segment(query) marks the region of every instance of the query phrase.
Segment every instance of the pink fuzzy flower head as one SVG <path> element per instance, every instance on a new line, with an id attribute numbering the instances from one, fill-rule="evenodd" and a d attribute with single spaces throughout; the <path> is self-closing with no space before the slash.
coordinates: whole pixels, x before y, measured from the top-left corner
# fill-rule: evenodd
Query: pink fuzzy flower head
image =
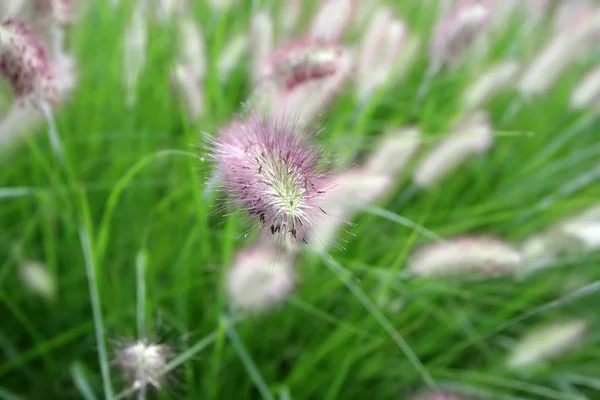
<path id="1" fill-rule="evenodd" d="M 320 40 L 306 38 L 302 38 L 289 43 L 283 46 L 274 52 L 265 63 L 262 69 L 262 77 L 270 81 L 274 82 L 279 86 L 286 89 L 291 89 L 309 80 L 324 78 L 335 73 L 337 69 L 338 61 L 342 54 L 342 49 L 339 47 Z"/>
<path id="2" fill-rule="evenodd" d="M 0 21 L 0 75 L 4 76 L 12 86 L 15 96 L 22 100 L 28 99 L 37 102 L 44 102 L 54 103 L 57 99 L 57 79 L 54 65 L 48 56 L 47 51 L 42 43 L 25 24 L 12 20 Z"/>
<path id="3" fill-rule="evenodd" d="M 212 157 L 216 162 L 222 176 L 224 191 L 231 196 L 233 204 L 241 208 L 250 216 L 258 219 L 262 229 L 283 239 L 288 235 L 295 243 L 307 241 L 307 233 L 324 212 L 317 204 L 324 191 L 326 180 L 318 171 L 321 162 L 320 155 L 310 144 L 306 135 L 296 126 L 287 126 L 273 121 L 253 116 L 245 120 L 238 120 L 222 131 L 214 143 Z"/>
<path id="4" fill-rule="evenodd" d="M 458 3 L 455 9 L 441 19 L 436 28 L 433 41 L 431 47 L 431 57 L 437 66 L 441 66 L 454 61 L 477 39 L 485 28 L 489 25 L 490 15 L 489 1 L 463 0 Z"/>
<path id="5" fill-rule="evenodd" d="M 299 121 L 304 124 L 308 124 L 327 108 L 350 77 L 353 66 L 353 61 L 350 53 L 340 46 L 335 45 L 319 40 L 308 38 L 303 38 L 291 42 L 279 48 L 265 61 L 260 71 L 259 85 L 253 96 L 255 109 L 278 119 L 285 119 L 292 116 L 295 123 Z"/>

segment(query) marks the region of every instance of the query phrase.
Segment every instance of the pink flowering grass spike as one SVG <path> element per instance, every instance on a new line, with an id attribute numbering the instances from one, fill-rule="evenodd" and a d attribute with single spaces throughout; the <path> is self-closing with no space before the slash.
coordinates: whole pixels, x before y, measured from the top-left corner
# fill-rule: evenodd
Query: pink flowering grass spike
<path id="1" fill-rule="evenodd" d="M 260 74 L 263 80 L 267 80 L 276 84 L 281 88 L 290 90 L 299 85 L 309 80 L 323 78 L 335 73 L 337 68 L 337 62 L 342 53 L 342 49 L 338 46 L 332 45 L 321 40 L 317 40 L 309 38 L 303 38 L 291 42 L 281 47 L 277 50 L 268 58 L 264 64 Z"/>
<path id="2" fill-rule="evenodd" d="M 317 203 L 325 192 L 328 180 L 320 173 L 321 157 L 319 151 L 311 145 L 304 131 L 297 125 L 288 125 L 252 115 L 249 119 L 235 121 L 220 134 L 213 144 L 212 157 L 217 164 L 218 172 L 222 178 L 222 187 L 231 199 L 231 203 L 245 211 L 248 216 L 258 220 L 261 228 L 283 240 L 290 238 L 294 243 L 307 242 L 307 233 L 326 212 Z"/>
<path id="3" fill-rule="evenodd" d="M 45 47 L 29 26 L 21 22 L 13 20 L 0 21 L 0 73 L 10 84 L 17 99 L 21 101 L 31 101 L 36 105 L 47 103 L 54 104 L 57 100 L 58 94 L 56 69 L 54 64 L 49 57 Z"/>
<path id="4" fill-rule="evenodd" d="M 417 249 L 410 258 L 408 265 L 410 271 L 416 276 L 431 277 L 439 277 L 465 275 L 473 276 L 477 275 L 494 277 L 514 273 L 523 263 L 523 257 L 519 250 L 512 245 L 498 238 L 487 236 L 460 236 L 452 239 L 423 246 Z"/>
<path id="5" fill-rule="evenodd" d="M 262 77 L 261 82 L 255 93 L 254 98 L 256 102 L 255 107 L 277 119 L 295 118 L 292 122 L 300 121 L 304 124 L 310 124 L 317 116 L 325 111 L 351 76 L 353 65 L 353 60 L 349 52 L 340 46 L 334 45 L 318 40 L 307 38 L 301 38 L 281 47 L 270 56 L 262 69 Z"/>
<path id="6" fill-rule="evenodd" d="M 377 11 L 373 17 L 362 42 L 359 51 L 360 56 L 357 62 L 357 89 L 359 100 L 364 101 L 381 86 L 394 74 L 396 65 L 407 38 L 407 29 L 404 23 L 400 19 L 396 18 L 392 9 L 385 7 Z"/>
<path id="7" fill-rule="evenodd" d="M 256 313 L 264 312 L 281 304 L 292 294 L 296 284 L 296 278 L 294 270 L 294 258 L 292 254 L 288 253 L 277 254 L 277 249 L 261 244 L 255 244 L 238 252 L 235 257 L 233 263 L 227 272 L 225 288 L 232 308 Z"/>
<path id="8" fill-rule="evenodd" d="M 518 84 L 518 89 L 526 99 L 546 93 L 570 66 L 589 54 L 589 49 L 596 45 L 600 32 L 600 7 L 595 7 L 581 17 L 579 16 L 565 28 L 553 36 L 534 58 L 524 73 Z"/>
<path id="9" fill-rule="evenodd" d="M 431 57 L 434 65 L 438 68 L 447 63 L 453 62 L 459 58 L 462 54 L 481 34 L 486 28 L 490 19 L 490 5 L 488 1 L 461 0 L 457 5 L 450 13 L 441 19 L 436 29 L 431 47 Z"/>
<path id="10" fill-rule="evenodd" d="M 310 36 L 314 38 L 324 40 L 330 42 L 339 42 L 350 23 L 358 2 L 357 0 L 326 0 L 321 3 L 321 6 L 314 17 L 309 32 Z"/>
<path id="11" fill-rule="evenodd" d="M 417 99 L 422 100 L 428 92 L 431 81 L 444 67 L 458 63 L 464 54 L 474 43 L 490 25 L 490 7 L 489 0 L 480 2 L 476 0 L 460 0 L 454 7 L 448 8 L 449 2 L 441 2 L 443 7 L 440 18 L 435 27 L 429 49 L 431 64 L 417 94 Z"/>

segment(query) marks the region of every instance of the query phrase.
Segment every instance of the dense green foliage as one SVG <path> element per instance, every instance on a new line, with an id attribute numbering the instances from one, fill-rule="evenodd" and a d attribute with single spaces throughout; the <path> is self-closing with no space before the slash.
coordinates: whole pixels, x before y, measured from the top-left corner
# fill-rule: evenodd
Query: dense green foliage
<path id="1" fill-rule="evenodd" d="M 122 87 L 122 34 L 130 9 L 92 5 L 68 36 L 79 63 L 79 83 L 70 103 L 56 113 L 69 167 L 58 164 L 43 130 L 0 154 L 0 397 L 36 399 L 82 398 L 74 379 L 84 379 L 101 398 L 102 387 L 82 242 L 89 236 L 110 353 L 113 341 L 136 336 L 136 256 L 146 254 L 146 315 L 151 335 L 172 344 L 178 354 L 207 338 L 206 346 L 173 372 L 159 398 L 222 399 L 258 399 L 266 388 L 274 398 L 313 399 L 403 399 L 429 383 L 491 398 L 548 399 L 594 399 L 600 397 L 598 311 L 599 294 L 593 289 L 581 296 L 577 289 L 600 279 L 599 255 L 587 254 L 521 280 L 511 277 L 483 280 L 433 280 L 409 277 L 403 272 L 410 249 L 428 240 L 395 216 L 402 216 L 444 237 L 472 233 L 494 234 L 516 243 L 600 199 L 600 185 L 593 179 L 583 182 L 598 165 L 600 145 L 594 113 L 569 111 L 567 104 L 568 93 L 594 59 L 573 67 L 547 94 L 527 101 L 513 119 L 502 125 L 501 119 L 518 94 L 509 90 L 486 104 L 497 135 L 492 151 L 473 160 L 432 190 L 407 197 L 408 179 L 398 181 L 397 189 L 378 205 L 390 213 L 362 213 L 349 233 L 340 233 L 346 250 L 334 249 L 330 259 L 308 254 L 297 265 L 301 281 L 298 290 L 282 307 L 264 315 L 246 317 L 233 323 L 223 291 L 223 277 L 235 251 L 249 241 L 240 217 L 223 217 L 216 195 L 206 202 L 201 194 L 210 169 L 201 132 L 213 133 L 237 114 L 251 87 L 243 61 L 226 83 L 219 83 L 214 63 L 228 38 L 247 29 L 250 5 L 222 14 L 212 13 L 207 5 L 198 4 L 194 12 L 206 35 L 210 66 L 206 86 L 208 112 L 195 124 L 188 123 L 182 106 L 173 95 L 168 73 L 175 50 L 173 28 L 151 24 L 147 65 L 140 79 L 138 104 L 128 109 Z M 403 80 L 379 91 L 364 108 L 356 103 L 350 86 L 320 120 L 323 133 L 317 137 L 336 158 L 348 142 L 368 152 L 375 137 L 387 129 L 417 123 L 431 139 L 429 147 L 461 118 L 460 95 L 468 83 L 493 61 L 512 55 L 527 61 L 544 40 L 544 25 L 523 40 L 510 28 L 494 35 L 488 63 L 469 63 L 434 78 L 429 95 L 422 101 L 413 100 L 428 67 L 425 45 Z M 591 322 L 584 345 L 568 355 L 527 374 L 509 371 L 504 363 L 513 341 L 538 323 L 577 316 Z M 43 261 L 58 282 L 56 301 L 48 303 L 24 291 L 18 279 L 18 265 L 30 259 Z M 436 14 L 405 0 L 397 8 L 425 44 Z M 402 300 L 400 311 L 375 306 L 385 297 Z M 117 370 L 111 369 L 115 393 L 124 389 Z M 11 188 L 28 188 L 19 194 Z"/>

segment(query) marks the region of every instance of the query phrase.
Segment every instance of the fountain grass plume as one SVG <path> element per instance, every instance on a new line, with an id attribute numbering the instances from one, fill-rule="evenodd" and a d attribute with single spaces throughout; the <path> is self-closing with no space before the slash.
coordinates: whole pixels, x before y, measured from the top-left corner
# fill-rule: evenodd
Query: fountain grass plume
<path id="1" fill-rule="evenodd" d="M 15 96 L 21 101 L 31 101 L 37 104 L 46 102 L 52 104 L 56 102 L 58 96 L 57 81 L 55 66 L 49 57 L 46 48 L 28 25 L 16 20 L 5 20 L 0 23 L 0 75 L 4 76 L 12 88 Z"/>
<path id="2" fill-rule="evenodd" d="M 299 124 L 280 123 L 272 119 L 262 118 L 254 114 L 245 119 L 238 119 L 221 131 L 219 136 L 213 141 L 211 157 L 216 163 L 223 180 L 222 188 L 230 196 L 230 203 L 244 211 L 250 217 L 258 220 L 262 229 L 280 237 L 290 236 L 294 242 L 307 242 L 307 233 L 325 212 L 319 205 L 319 200 L 326 191 L 328 179 L 320 172 L 322 164 L 319 149 L 310 143 L 308 136 Z"/>

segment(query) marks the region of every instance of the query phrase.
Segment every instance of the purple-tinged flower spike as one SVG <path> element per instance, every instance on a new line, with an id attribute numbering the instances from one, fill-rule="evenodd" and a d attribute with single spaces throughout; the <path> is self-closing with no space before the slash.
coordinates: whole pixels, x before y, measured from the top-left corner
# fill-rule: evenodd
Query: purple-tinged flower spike
<path id="1" fill-rule="evenodd" d="M 421 146 L 422 140 L 421 132 L 416 126 L 404 129 L 391 131 L 384 135 L 375 148 L 369 156 L 365 164 L 365 170 L 371 173 L 392 176 L 397 176 L 402 170 L 411 160 Z"/>
<path id="2" fill-rule="evenodd" d="M 263 78 L 254 95 L 255 107 L 265 113 L 275 118 L 284 120 L 290 116 L 304 125 L 309 123 L 331 103 L 351 75 L 353 64 L 352 56 L 341 47 L 305 38 L 297 40 L 286 45 L 274 52 L 264 66 L 262 72 Z"/>
<path id="3" fill-rule="evenodd" d="M 28 26 L 20 22 L 12 20 L 0 22 L 0 73 L 10 84 L 16 97 L 20 100 L 38 105 L 45 103 L 54 104 L 58 96 L 56 67 L 49 57 L 45 47 Z"/>
<path id="4" fill-rule="evenodd" d="M 600 65 L 589 72 L 579 83 L 573 90 L 570 97 L 569 106 L 573 109 L 577 110 L 589 107 L 593 107 L 597 110 L 600 110 Z"/>
<path id="5" fill-rule="evenodd" d="M 583 341 L 589 325 L 587 321 L 579 319 L 574 320 L 560 321 L 553 322 L 540 327 L 526 335 L 515 345 L 510 354 L 507 361 L 507 367 L 515 369 L 519 369 L 531 367 L 541 362 L 554 359 L 567 353 Z"/>
<path id="6" fill-rule="evenodd" d="M 262 11 L 253 16 L 251 20 L 250 35 L 250 43 L 252 47 L 251 55 L 252 59 L 251 73 L 253 82 L 258 83 L 263 76 L 262 69 L 271 54 L 273 50 L 273 21 L 269 13 Z"/>
<path id="7" fill-rule="evenodd" d="M 509 244 L 499 239 L 491 237 L 476 237 L 460 237 L 424 246 L 420 248 L 410 257 L 408 265 L 410 271 L 417 276 L 426 276 L 430 277 L 472 274 L 487 276 L 499 276 L 513 273 L 522 265 L 523 259 L 519 251 Z"/>
<path id="8" fill-rule="evenodd" d="M 129 23 L 125 29 L 123 67 L 123 72 L 126 94 L 126 102 L 129 107 L 133 106 L 137 102 L 136 93 L 139 76 L 144 68 L 146 63 L 148 34 L 147 21 L 147 10 L 143 2 L 139 2 L 134 10 Z"/>
<path id="9" fill-rule="evenodd" d="M 333 243 L 335 244 L 338 232 L 344 226 L 348 226 L 360 207 L 374 203 L 386 195 L 389 189 L 393 187 L 395 180 L 392 176 L 371 172 L 363 168 L 355 168 L 333 177 L 331 187 L 320 201 L 321 206 L 327 210 L 327 217 L 313 229 L 310 235 L 311 246 L 318 252 L 326 253 Z M 344 246 L 338 243 L 339 248 Z"/>
<path id="10" fill-rule="evenodd" d="M 326 190 L 328 181 L 319 171 L 321 164 L 320 154 L 310 142 L 308 137 L 299 125 L 276 123 L 272 120 L 253 116 L 245 120 L 236 121 L 222 131 L 213 144 L 212 155 L 223 181 L 222 185 L 224 190 L 231 198 L 232 203 L 246 212 L 250 217 L 258 219 L 262 229 L 284 239 L 288 237 L 296 243 L 307 242 L 306 233 L 326 215 L 324 210 L 319 207 L 319 202 Z"/>
<path id="11" fill-rule="evenodd" d="M 27 106 L 18 103 L 13 105 L 9 111 L 4 115 L 0 121 L 0 148 L 6 147 L 24 138 L 26 133 L 31 133 L 40 125 L 44 122 L 44 116 L 41 110 L 35 107 Z M 66 101 L 75 86 L 77 79 L 77 74 L 74 59 L 66 56 L 58 60 L 56 65 L 57 73 L 57 101 L 60 103 Z"/>
<path id="12" fill-rule="evenodd" d="M 324 78 L 335 73 L 338 67 L 339 60 L 343 53 L 343 49 L 336 45 L 332 45 L 321 41 L 308 38 L 303 38 L 291 42 L 276 50 L 263 64 L 259 75 L 261 80 L 275 83 L 280 88 L 286 90 L 292 90 L 307 81 Z"/>
<path id="13" fill-rule="evenodd" d="M 568 217 L 552 226 L 543 232 L 535 234 L 525 240 L 521 248 L 526 264 L 526 272 L 531 272 L 545 267 L 560 260 L 562 258 L 576 255 L 595 250 L 600 248 L 600 206 L 597 205 L 576 215 Z"/>
<path id="14" fill-rule="evenodd" d="M 263 312 L 280 304 L 292 293 L 295 287 L 295 279 L 293 256 L 286 253 L 279 253 L 277 249 L 268 246 L 258 245 L 253 246 L 242 250 L 236 254 L 233 264 L 227 272 L 226 289 L 231 307 L 251 312 Z"/>
<path id="15" fill-rule="evenodd" d="M 338 43 L 343 35 L 350 22 L 358 0 L 325 0 L 316 14 L 313 19 L 312 24 L 309 30 L 309 36 L 318 40 L 322 40 L 327 42 Z"/>
<path id="16" fill-rule="evenodd" d="M 477 109 L 485 104 L 487 100 L 491 98 L 501 91 L 509 89 L 515 82 L 521 69 L 521 65 L 517 61 L 511 60 L 505 60 L 491 67 L 488 71 L 484 73 L 471 85 L 466 90 L 463 97 L 463 103 L 465 111 L 472 111 Z"/>
<path id="17" fill-rule="evenodd" d="M 370 95 L 387 81 L 393 73 L 407 37 L 406 28 L 405 24 L 395 17 L 394 13 L 391 9 L 386 7 L 381 9 L 374 15 L 360 48 L 360 53 L 358 58 L 357 77 L 357 89 L 359 100 L 364 101 L 370 97 Z"/>
<path id="18" fill-rule="evenodd" d="M 160 389 L 163 385 L 166 372 L 167 363 L 173 354 L 171 349 L 168 345 L 156 343 L 151 343 L 146 339 L 140 340 L 124 345 L 113 362 L 122 371 L 123 375 L 129 386 L 126 392 L 132 394 L 136 392 L 145 393 L 149 387 L 156 389 Z"/>
<path id="19" fill-rule="evenodd" d="M 490 7 L 489 0 L 484 1 L 470 0 L 460 0 L 454 9 L 450 10 L 449 14 L 442 17 L 435 29 L 433 40 L 431 44 L 430 55 L 435 71 L 449 63 L 455 62 L 481 35 L 489 25 L 490 15 Z"/>
<path id="20" fill-rule="evenodd" d="M 220 82 L 226 82 L 229 78 L 230 75 L 240 63 L 242 59 L 245 55 L 248 49 L 248 34 L 240 34 L 233 37 L 225 46 L 218 58 L 217 63 L 217 69 Z"/>
<path id="21" fill-rule="evenodd" d="M 308 124 L 315 120 L 320 114 L 324 113 L 340 92 L 348 80 L 350 79 L 354 62 L 352 54 L 346 51 L 339 56 L 336 68 L 334 73 L 323 78 L 317 79 L 312 79 L 294 87 L 286 94 L 278 98 L 279 102 L 275 102 L 272 114 L 279 118 L 284 118 L 295 113 L 299 122 L 303 124 Z"/>
<path id="22" fill-rule="evenodd" d="M 410 398 L 410 400 L 469 400 L 464 397 L 457 395 L 447 391 L 437 391 L 433 392 L 425 393 Z"/>
<path id="23" fill-rule="evenodd" d="M 413 175 L 413 183 L 420 188 L 430 188 L 436 184 L 457 168 L 471 156 L 485 152 L 492 146 L 494 138 L 492 128 L 487 117 L 484 113 L 478 113 L 461 124 L 454 132 L 444 139 L 427 155 L 420 162 L 415 169 Z"/>
<path id="24" fill-rule="evenodd" d="M 595 7 L 594 10 L 587 14 L 585 19 L 575 26 L 565 31 L 554 36 L 549 42 L 534 59 L 531 64 L 524 73 L 519 83 L 519 89 L 521 93 L 527 97 L 546 92 L 569 66 L 574 62 L 587 53 L 591 46 L 593 46 L 600 34 L 600 7 Z"/>

